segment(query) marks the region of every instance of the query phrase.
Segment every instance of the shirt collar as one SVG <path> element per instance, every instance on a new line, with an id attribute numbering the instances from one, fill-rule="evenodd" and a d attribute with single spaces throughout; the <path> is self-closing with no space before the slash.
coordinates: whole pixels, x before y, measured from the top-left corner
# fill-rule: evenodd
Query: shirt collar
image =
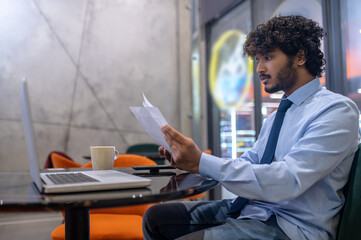
<path id="1" fill-rule="evenodd" d="M 292 101 L 292 103 L 298 106 L 302 104 L 305 100 L 311 96 L 322 88 L 322 86 L 319 79 L 317 78 L 316 78 L 299 88 L 290 95 L 287 99 L 291 101 Z M 284 99 L 285 99 L 285 95 L 281 98 Z"/>

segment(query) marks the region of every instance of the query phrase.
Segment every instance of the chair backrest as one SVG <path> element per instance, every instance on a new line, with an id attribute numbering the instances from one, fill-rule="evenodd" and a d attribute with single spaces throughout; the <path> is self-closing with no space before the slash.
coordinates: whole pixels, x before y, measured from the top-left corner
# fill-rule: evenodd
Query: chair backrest
<path id="1" fill-rule="evenodd" d="M 120 154 L 116 160 L 115 159 L 113 167 L 130 167 L 134 166 L 151 165 L 157 165 L 154 161 L 150 159 L 139 155 L 129 154 Z M 92 166 L 91 162 L 90 162 L 86 164 L 81 167 L 87 168 L 91 168 Z"/>
<path id="2" fill-rule="evenodd" d="M 361 153 L 360 155 L 361 144 L 360 144 L 354 158 L 349 177 L 348 181 L 344 189 L 345 199 L 345 204 L 341 215 L 337 237 L 337 239 L 341 240 L 356 239 L 360 239 L 361 235 L 361 180 Z"/>
<path id="3" fill-rule="evenodd" d="M 53 168 L 80 168 L 81 166 L 81 165 L 75 162 L 71 159 L 66 157 L 68 155 L 64 155 L 54 152 L 53 151 L 50 155 L 50 159 Z"/>
<path id="4" fill-rule="evenodd" d="M 126 151 L 127 154 L 132 153 L 150 152 L 158 152 L 159 145 L 150 143 L 144 143 L 142 144 L 136 144 L 129 147 L 128 148 Z"/>

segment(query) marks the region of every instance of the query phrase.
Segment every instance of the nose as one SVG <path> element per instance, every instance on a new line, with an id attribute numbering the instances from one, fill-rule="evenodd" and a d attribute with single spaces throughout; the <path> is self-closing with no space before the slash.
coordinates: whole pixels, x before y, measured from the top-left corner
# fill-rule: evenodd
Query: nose
<path id="1" fill-rule="evenodd" d="M 260 73 L 265 72 L 264 65 L 262 61 L 259 61 L 257 65 L 256 71 L 258 72 L 256 73 Z"/>

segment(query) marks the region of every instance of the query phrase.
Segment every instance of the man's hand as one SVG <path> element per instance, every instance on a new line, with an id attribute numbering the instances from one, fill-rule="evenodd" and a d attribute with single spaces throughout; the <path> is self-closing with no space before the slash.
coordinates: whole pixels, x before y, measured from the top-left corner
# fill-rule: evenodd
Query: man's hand
<path id="1" fill-rule="evenodd" d="M 161 129 L 165 136 L 165 139 L 172 150 L 173 153 L 171 154 L 165 149 L 161 146 L 158 150 L 160 155 L 165 156 L 168 161 L 169 161 L 171 166 L 174 167 L 185 170 L 190 172 L 199 173 L 199 164 L 202 153 L 198 147 L 191 138 L 188 138 L 184 136 L 171 127 L 167 125 Z"/>

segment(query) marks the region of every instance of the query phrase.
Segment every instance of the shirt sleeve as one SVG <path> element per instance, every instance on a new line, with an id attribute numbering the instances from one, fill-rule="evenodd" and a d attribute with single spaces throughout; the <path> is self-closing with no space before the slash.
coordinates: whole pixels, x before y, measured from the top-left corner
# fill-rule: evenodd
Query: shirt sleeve
<path id="1" fill-rule="evenodd" d="M 351 158 L 356 150 L 358 139 L 358 115 L 354 106 L 344 102 L 326 106 L 309 120 L 305 127 L 303 134 L 292 147 L 288 153 L 281 159 L 270 164 L 253 164 L 259 162 L 259 158 L 257 152 L 257 145 L 249 152 L 240 158 L 233 160 L 220 158 L 206 154 L 202 154 L 199 169 L 201 175 L 212 178 L 218 181 L 230 191 L 237 195 L 253 200 L 258 200 L 272 202 L 277 202 L 289 200 L 296 198 L 308 189 L 316 182 L 328 175 L 346 158 Z"/>

